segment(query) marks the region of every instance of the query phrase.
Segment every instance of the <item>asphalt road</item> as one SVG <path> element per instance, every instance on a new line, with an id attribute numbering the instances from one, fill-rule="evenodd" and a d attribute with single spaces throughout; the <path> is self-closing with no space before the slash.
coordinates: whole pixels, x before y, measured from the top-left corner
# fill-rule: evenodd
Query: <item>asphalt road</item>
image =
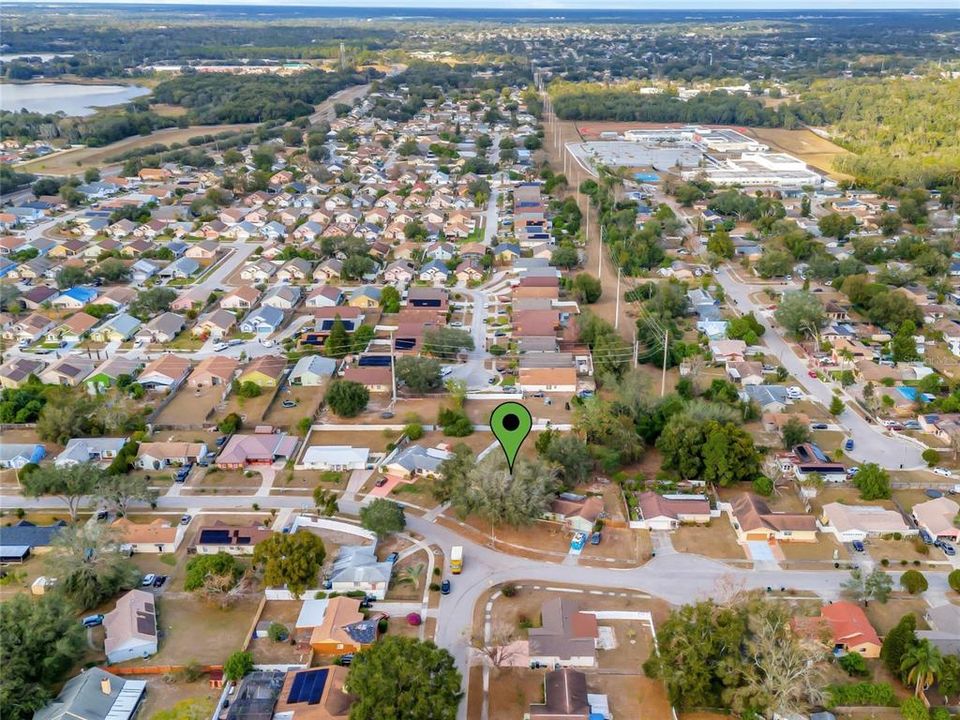
<path id="1" fill-rule="evenodd" d="M 714 275 L 729 298 L 741 313 L 753 311 L 759 322 L 767 329 L 762 338 L 763 343 L 796 380 L 806 393 L 825 406 L 829 406 L 833 395 L 833 386 L 808 375 L 809 368 L 806 361 L 799 358 L 766 316 L 760 312 L 762 306 L 750 299 L 750 295 L 767 287 L 743 284 L 730 271 L 726 266 Z M 847 408 L 836 420 L 844 426 L 846 434 L 854 440 L 854 449 L 846 454 L 858 462 L 875 462 L 888 469 L 914 469 L 927 467 L 921 458 L 922 448 L 913 442 L 889 433 L 879 426 L 871 424 L 863 416 Z"/>
<path id="2" fill-rule="evenodd" d="M 442 596 L 437 611 L 437 644 L 451 651 L 465 679 L 470 655 L 469 643 L 475 606 L 484 592 L 495 585 L 506 582 L 541 583 L 545 585 L 574 583 L 606 590 L 619 589 L 646 592 L 678 605 L 717 594 L 725 588 L 753 589 L 771 587 L 813 592 L 825 599 L 837 599 L 845 574 L 835 571 L 746 570 L 696 555 L 661 550 L 656 557 L 640 567 L 625 569 L 579 566 L 568 559 L 562 564 L 508 555 L 475 543 L 424 517 L 407 515 L 407 529 L 422 536 L 426 544 L 437 544 L 448 556 L 450 546 L 464 546 L 463 574 L 451 577 L 451 594 Z M 262 509 L 311 509 L 310 499 L 275 496 L 165 496 L 157 499 L 157 510 L 187 511 L 194 515 L 201 511 L 248 510 L 255 499 Z M 51 497 L 32 499 L 6 495 L 0 497 L 0 508 L 63 508 L 62 501 Z M 947 573 L 927 573 L 931 594 L 942 597 L 947 590 Z M 341 513 L 357 515 L 362 503 L 345 497 L 340 500 Z M 464 698 L 457 718 L 465 720 L 467 703 Z"/>

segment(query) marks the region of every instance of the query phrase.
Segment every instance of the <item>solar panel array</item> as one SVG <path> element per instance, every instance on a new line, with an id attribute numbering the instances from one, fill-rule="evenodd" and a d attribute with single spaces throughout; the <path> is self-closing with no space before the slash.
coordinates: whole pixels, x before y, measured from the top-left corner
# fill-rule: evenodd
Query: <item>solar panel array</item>
<path id="1" fill-rule="evenodd" d="M 312 705 L 318 704 L 323 693 L 329 670 L 324 668 L 320 669 L 299 672 L 294 678 L 287 700 L 289 704 L 305 702 Z"/>
<path id="2" fill-rule="evenodd" d="M 205 529 L 200 531 L 199 543 L 204 544 L 230 544 L 230 530 L 209 529 Z"/>

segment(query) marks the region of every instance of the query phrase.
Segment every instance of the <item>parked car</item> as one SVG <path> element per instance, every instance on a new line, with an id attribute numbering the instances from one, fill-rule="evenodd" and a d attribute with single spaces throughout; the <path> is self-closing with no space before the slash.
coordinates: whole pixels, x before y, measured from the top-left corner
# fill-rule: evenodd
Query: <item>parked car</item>
<path id="1" fill-rule="evenodd" d="M 859 466 L 853 466 L 847 469 L 847 475 L 851 477 L 858 473 L 860 469 Z"/>
<path id="2" fill-rule="evenodd" d="M 602 532 L 598 531 L 591 534 L 590 541 L 591 545 L 600 545 L 602 538 Z"/>
<path id="3" fill-rule="evenodd" d="M 844 450 L 848 452 L 854 450 L 854 440 L 851 438 L 847 438 L 844 443 Z"/>
<path id="4" fill-rule="evenodd" d="M 811 371 L 808 371 L 808 376 L 815 379 L 818 377 L 817 372 L 813 370 L 809 370 Z"/>
<path id="5" fill-rule="evenodd" d="M 390 411 L 384 411 L 379 415 L 383 419 L 390 419 L 394 417 L 394 413 Z"/>
<path id="6" fill-rule="evenodd" d="M 351 665 L 354 655 L 353 653 L 349 653 L 340 657 L 340 665 L 347 667 Z"/>
<path id="7" fill-rule="evenodd" d="M 104 618 L 104 614 L 96 614 L 84 617 L 81 622 L 84 627 L 90 628 L 102 625 Z"/>
<path id="8" fill-rule="evenodd" d="M 941 548 L 946 555 L 950 557 L 955 556 L 956 552 L 955 548 L 951 544 L 944 542 Z"/>
<path id="9" fill-rule="evenodd" d="M 149 573 L 144 576 L 141 582 L 141 587 L 147 587 L 152 586 L 157 576 L 153 573 Z"/>
<path id="10" fill-rule="evenodd" d="M 387 482 L 387 478 L 383 477 L 381 477 L 376 480 L 375 485 L 377 487 L 383 487 Z"/>
<path id="11" fill-rule="evenodd" d="M 934 540 L 927 530 L 923 529 L 920 529 L 919 534 L 920 537 L 923 542 L 928 545 L 932 545 L 934 542 Z"/>
<path id="12" fill-rule="evenodd" d="M 158 588 L 164 584 L 169 577 L 165 575 L 157 575 L 152 583 L 153 587 Z"/>
<path id="13" fill-rule="evenodd" d="M 448 578 L 442 581 L 440 590 L 442 595 L 449 595 L 451 591 L 451 582 Z"/>
<path id="14" fill-rule="evenodd" d="M 932 470 L 935 474 L 946 477 L 953 477 L 952 471 L 946 468 L 942 467 L 936 467 Z"/>
<path id="15" fill-rule="evenodd" d="M 229 347 L 229 344 L 225 342 L 218 342 L 213 345 L 213 352 L 221 352 Z"/>
<path id="16" fill-rule="evenodd" d="M 862 541 L 856 540 L 852 542 L 853 549 L 857 552 L 861 552 L 859 553 L 865 552 L 865 547 Z"/>
<path id="17" fill-rule="evenodd" d="M 231 340 L 227 343 L 229 347 L 233 347 L 243 345 L 245 341 L 241 339 L 233 339 L 235 340 Z"/>
<path id="18" fill-rule="evenodd" d="M 221 436 L 216 439 L 215 443 L 216 447 L 221 448 L 225 445 L 229 437 L 225 436 Z"/>
<path id="19" fill-rule="evenodd" d="M 387 556 L 386 561 L 393 563 L 397 562 L 399 558 L 399 553 L 397 552 L 392 552 Z"/>
<path id="20" fill-rule="evenodd" d="M 582 532 L 577 532 L 574 536 L 571 542 L 571 550 L 577 551 L 582 550 L 586 542 L 587 538 L 586 534 Z"/>
<path id="21" fill-rule="evenodd" d="M 814 430 L 826 430 L 828 429 L 828 425 L 824 423 L 815 423 L 811 424 L 811 429 Z"/>
<path id="22" fill-rule="evenodd" d="M 96 520 L 103 521 L 107 519 L 109 514 L 106 509 L 99 509 L 96 514 Z"/>
<path id="23" fill-rule="evenodd" d="M 183 514 L 180 520 L 180 524 L 183 525 L 189 525 L 192 519 L 192 516 L 188 514 Z"/>

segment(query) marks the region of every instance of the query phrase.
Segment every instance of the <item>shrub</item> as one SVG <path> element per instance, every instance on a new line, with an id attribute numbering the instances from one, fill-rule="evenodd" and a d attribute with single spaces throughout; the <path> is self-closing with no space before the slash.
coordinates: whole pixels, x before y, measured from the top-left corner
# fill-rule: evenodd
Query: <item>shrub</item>
<path id="1" fill-rule="evenodd" d="M 429 590 L 432 592 L 438 592 L 440 589 L 440 584 L 435 582 L 431 582 L 429 586 Z"/>
<path id="2" fill-rule="evenodd" d="M 238 432 L 242 427 L 242 420 L 237 413 L 230 413 L 217 425 L 218 429 L 221 433 L 229 435 Z"/>
<path id="3" fill-rule="evenodd" d="M 866 662 L 862 655 L 856 652 L 851 652 L 839 658 L 839 666 L 851 676 L 866 676 L 868 671 Z"/>
<path id="4" fill-rule="evenodd" d="M 404 433 L 412 442 L 420 439 L 424 436 L 424 431 L 422 425 L 418 423 L 409 423 L 404 429 Z"/>
<path id="5" fill-rule="evenodd" d="M 948 576 L 948 583 L 951 589 L 952 589 L 956 592 L 960 592 L 960 569 L 957 569 L 950 572 Z"/>
<path id="6" fill-rule="evenodd" d="M 889 559 L 885 558 L 881 558 L 881 565 L 884 567 L 888 567 L 890 563 Z"/>
<path id="7" fill-rule="evenodd" d="M 387 632 L 388 628 L 388 620 L 385 618 L 381 618 L 378 622 L 378 631 L 382 634 Z"/>
<path id="8" fill-rule="evenodd" d="M 915 697 L 911 697 L 901 702 L 900 711 L 903 720 L 929 720 L 930 716 L 929 711 L 921 700 Z"/>
<path id="9" fill-rule="evenodd" d="M 770 497 L 773 493 L 774 489 L 774 484 L 771 478 L 764 476 L 759 476 L 753 482 L 753 489 L 756 494 L 766 497 Z"/>
<path id="10" fill-rule="evenodd" d="M 288 628 L 281 623 L 273 622 L 268 629 L 268 637 L 275 642 L 281 642 L 287 638 L 289 634 Z"/>
<path id="11" fill-rule="evenodd" d="M 237 681 L 253 670 L 253 658 L 252 653 L 243 651 L 236 651 L 227 660 L 224 666 L 224 674 L 227 680 L 233 681 Z"/>
<path id="12" fill-rule="evenodd" d="M 921 458 L 926 462 L 929 467 L 933 467 L 938 463 L 940 459 L 940 455 L 937 451 L 932 448 L 928 448 L 923 451 Z"/>
<path id="13" fill-rule="evenodd" d="M 504 597 L 511 598 L 517 595 L 519 591 L 518 587 L 516 585 L 511 583 L 511 584 L 504 585 L 501 591 Z"/>
<path id="14" fill-rule="evenodd" d="M 916 570 L 909 570 L 904 572 L 900 579 L 901 586 L 913 595 L 926 591 L 928 588 L 928 583 L 924 575 L 920 572 Z"/>
<path id="15" fill-rule="evenodd" d="M 892 686 L 887 683 L 860 682 L 846 685 L 835 685 L 827 687 L 827 707 L 833 708 L 840 706 L 884 706 L 891 707 L 896 705 L 896 698 Z"/>

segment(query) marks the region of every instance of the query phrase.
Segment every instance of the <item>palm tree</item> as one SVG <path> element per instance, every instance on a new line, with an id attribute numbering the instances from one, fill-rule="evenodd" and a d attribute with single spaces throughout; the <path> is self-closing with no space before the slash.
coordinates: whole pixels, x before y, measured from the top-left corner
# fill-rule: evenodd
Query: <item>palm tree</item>
<path id="1" fill-rule="evenodd" d="M 915 684 L 915 694 L 918 698 L 924 689 L 934 683 L 942 668 L 943 660 L 939 650 L 926 639 L 922 639 L 908 650 L 903 657 L 901 663 L 901 671 L 906 672 L 907 681 Z"/>
<path id="2" fill-rule="evenodd" d="M 425 567 L 423 563 L 418 564 L 406 567 L 398 576 L 396 580 L 396 585 L 409 585 L 415 589 L 418 585 L 420 576 L 423 574 Z"/>
<path id="3" fill-rule="evenodd" d="M 339 509 L 336 493 L 319 486 L 314 489 L 313 497 L 318 514 L 325 516 L 331 516 L 337 513 Z"/>

